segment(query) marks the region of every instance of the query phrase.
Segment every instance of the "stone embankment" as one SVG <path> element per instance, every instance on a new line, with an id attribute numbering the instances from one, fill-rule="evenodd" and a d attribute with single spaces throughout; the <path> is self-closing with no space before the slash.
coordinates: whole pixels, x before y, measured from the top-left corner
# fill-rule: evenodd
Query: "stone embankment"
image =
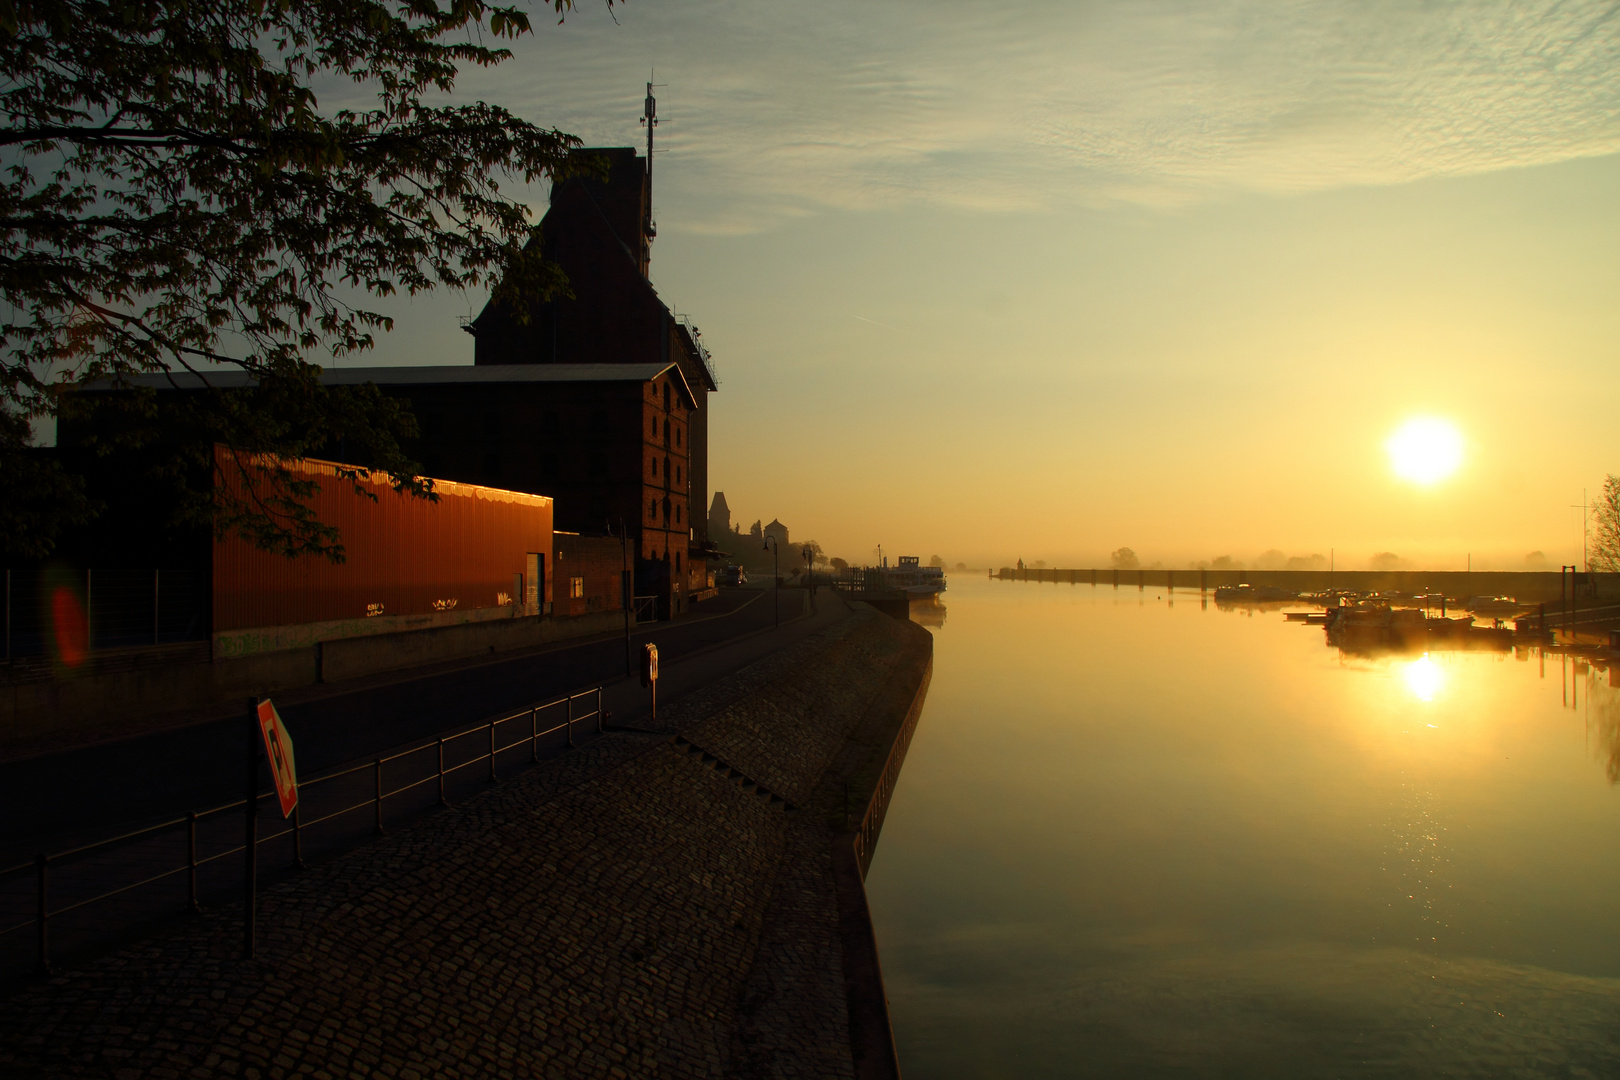
<path id="1" fill-rule="evenodd" d="M 925 630 L 859 608 L 843 622 L 667 708 L 659 731 L 614 732 L 417 824 L 262 891 L 257 959 L 238 959 L 240 910 L 223 909 L 0 1002 L 0 1073 L 35 1076 L 202 1077 L 358 1076 L 866 1077 L 896 1074 L 862 890 L 849 874 L 851 825 L 865 814 L 862 786 L 881 771 L 895 734 L 927 688 L 933 644 Z"/>

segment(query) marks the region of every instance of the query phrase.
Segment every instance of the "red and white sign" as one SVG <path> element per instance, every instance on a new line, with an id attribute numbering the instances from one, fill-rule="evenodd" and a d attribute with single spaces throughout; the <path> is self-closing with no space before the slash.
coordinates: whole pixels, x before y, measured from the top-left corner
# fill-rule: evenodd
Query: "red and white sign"
<path id="1" fill-rule="evenodd" d="M 298 801 L 296 773 L 292 742 L 280 717 L 271 700 L 266 698 L 257 705 L 257 717 L 284 819 L 291 814 Z"/>

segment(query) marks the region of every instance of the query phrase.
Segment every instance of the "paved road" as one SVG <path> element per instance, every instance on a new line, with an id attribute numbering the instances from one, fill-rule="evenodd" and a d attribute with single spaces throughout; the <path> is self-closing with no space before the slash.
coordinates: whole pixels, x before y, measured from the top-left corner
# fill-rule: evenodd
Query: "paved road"
<path id="1" fill-rule="evenodd" d="M 606 707 L 619 723 L 633 723 L 647 711 L 646 691 L 625 676 L 623 637 L 610 637 L 411 676 L 396 674 L 276 696 L 294 740 L 301 774 L 309 775 L 570 691 L 607 683 Z M 0 819 L 6 822 L 0 865 L 20 861 L 40 850 L 53 850 L 240 797 L 244 718 L 228 715 L 196 726 L 0 765 Z M 661 652 L 661 698 L 667 702 L 821 628 L 833 613 L 848 610 L 823 589 L 817 616 L 807 617 L 804 593 L 792 591 L 781 594 L 782 627 L 774 630 L 770 592 L 724 593 L 691 618 L 637 630 L 633 642 L 654 641 Z"/>

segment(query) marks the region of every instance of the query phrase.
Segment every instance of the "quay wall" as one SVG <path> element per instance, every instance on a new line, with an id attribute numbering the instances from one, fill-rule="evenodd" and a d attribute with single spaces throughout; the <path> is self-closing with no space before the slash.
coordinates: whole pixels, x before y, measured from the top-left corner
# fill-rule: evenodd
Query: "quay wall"
<path id="1" fill-rule="evenodd" d="M 853 838 L 882 776 L 900 730 L 913 728 L 931 667 L 932 640 L 926 631 L 856 604 L 842 621 L 662 709 L 657 730 L 613 730 L 560 758 L 494 784 L 450 809 L 261 890 L 257 959 L 237 960 L 240 908 L 211 911 L 148 941 L 0 1001 L 0 1073 L 24 1075 L 264 1075 L 581 1076 L 588 1077 L 795 1076 L 895 1079 L 898 1071 Z"/>
<path id="2" fill-rule="evenodd" d="M 1458 601 L 1475 596 L 1509 595 L 1524 603 L 1558 602 L 1568 582 L 1558 572 L 1286 570 L 1113 569 L 1001 568 L 990 575 L 998 579 L 1066 584 L 1094 584 L 1101 586 L 1207 589 L 1244 584 L 1274 586 L 1304 593 L 1340 589 L 1359 592 L 1387 592 L 1409 594 L 1440 593 Z M 1578 577 L 1582 597 L 1620 597 L 1620 573 L 1583 573 Z"/>

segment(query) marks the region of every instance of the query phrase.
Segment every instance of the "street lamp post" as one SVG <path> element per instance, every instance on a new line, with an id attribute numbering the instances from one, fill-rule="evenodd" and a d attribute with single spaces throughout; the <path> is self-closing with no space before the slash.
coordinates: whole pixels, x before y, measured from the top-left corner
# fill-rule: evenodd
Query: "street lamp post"
<path id="1" fill-rule="evenodd" d="M 774 534 L 766 534 L 764 538 L 764 548 L 773 551 L 773 629 L 779 628 L 779 592 L 780 582 L 779 559 L 779 542 Z"/>
<path id="2" fill-rule="evenodd" d="M 805 586 L 809 597 L 810 609 L 815 612 L 815 585 L 813 577 L 813 551 L 808 543 L 803 547 L 803 554 L 806 564 Z"/>

